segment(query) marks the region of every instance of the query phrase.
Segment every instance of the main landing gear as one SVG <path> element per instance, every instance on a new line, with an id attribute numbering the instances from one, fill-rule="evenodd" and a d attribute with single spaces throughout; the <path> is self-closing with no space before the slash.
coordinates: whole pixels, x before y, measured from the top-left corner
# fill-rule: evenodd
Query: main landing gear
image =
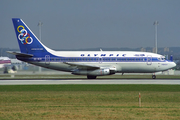
<path id="1" fill-rule="evenodd" d="M 87 79 L 96 79 L 97 76 L 95 76 L 87 75 Z"/>
<path id="2" fill-rule="evenodd" d="M 152 75 L 152 79 L 156 79 L 156 75 Z"/>

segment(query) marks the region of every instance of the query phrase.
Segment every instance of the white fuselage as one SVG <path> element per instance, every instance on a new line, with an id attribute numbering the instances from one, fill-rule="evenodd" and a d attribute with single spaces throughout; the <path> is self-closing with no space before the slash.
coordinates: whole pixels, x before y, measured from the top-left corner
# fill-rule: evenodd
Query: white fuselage
<path id="1" fill-rule="evenodd" d="M 89 67 L 87 66 L 97 66 L 101 68 L 99 69 L 108 69 L 113 70 L 117 73 L 153 73 L 155 72 L 168 70 L 176 65 L 174 62 L 163 59 L 165 58 L 161 55 L 147 52 L 141 52 L 121 51 L 59 51 L 61 52 L 55 51 L 51 51 L 51 53 L 56 57 L 45 56 L 41 58 L 41 57 L 35 58 L 37 57 L 31 58 L 33 59 L 30 63 L 44 67 L 57 70 L 63 71 L 72 72 L 77 69 L 81 69 L 82 65 Z M 65 64 L 65 63 L 69 63 L 70 64 Z M 76 65 L 71 65 L 71 64 L 75 64 Z M 84 67 L 82 67 L 82 69 L 84 69 Z"/>

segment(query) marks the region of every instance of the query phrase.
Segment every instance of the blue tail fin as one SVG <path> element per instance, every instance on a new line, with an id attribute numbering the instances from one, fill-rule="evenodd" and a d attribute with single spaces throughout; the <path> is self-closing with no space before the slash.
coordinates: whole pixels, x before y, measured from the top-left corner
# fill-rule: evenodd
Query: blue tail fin
<path id="1" fill-rule="evenodd" d="M 12 18 L 13 23 L 19 45 L 21 53 L 37 55 L 41 55 L 38 53 L 47 52 L 47 47 L 42 44 L 34 34 L 23 21 L 22 19 L 16 18 Z"/>

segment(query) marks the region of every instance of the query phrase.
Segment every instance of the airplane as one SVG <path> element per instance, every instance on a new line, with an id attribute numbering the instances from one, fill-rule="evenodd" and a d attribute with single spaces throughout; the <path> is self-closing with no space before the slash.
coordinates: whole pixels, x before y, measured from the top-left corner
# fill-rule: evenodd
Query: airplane
<path id="1" fill-rule="evenodd" d="M 0 68 L 3 68 L 11 64 L 11 62 L 10 58 L 6 57 L 0 57 Z"/>
<path id="2" fill-rule="evenodd" d="M 0 57 L 0 69 L 3 69 L 4 73 L 13 73 L 17 72 L 17 66 L 13 65 L 12 67 L 12 60 L 8 57 Z"/>
<path id="3" fill-rule="evenodd" d="M 101 51 L 103 50 L 97 51 L 56 51 L 49 48 L 44 45 L 35 35 L 23 21 L 22 19 L 18 18 L 12 18 L 13 23 L 18 43 L 19 44 L 20 52 L 6 51 L 17 56 L 15 57 L 19 60 L 32 64 L 46 68 L 62 71 L 70 72 L 75 75 L 86 75 L 88 79 L 96 79 L 97 76 L 112 75 L 116 73 L 122 73 L 122 75 L 125 73 L 152 73 L 152 79 L 156 79 L 155 73 L 161 71 L 165 71 L 172 68 L 177 65 L 171 60 L 165 60 L 165 57 L 159 54 L 152 53 L 148 52 L 123 51 Z"/>

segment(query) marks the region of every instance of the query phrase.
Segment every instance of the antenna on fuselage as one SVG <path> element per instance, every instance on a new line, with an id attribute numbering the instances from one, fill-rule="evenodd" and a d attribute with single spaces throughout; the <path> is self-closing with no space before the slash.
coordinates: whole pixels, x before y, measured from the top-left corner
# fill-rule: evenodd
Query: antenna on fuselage
<path id="1" fill-rule="evenodd" d="M 101 49 L 100 47 L 100 51 L 104 51 Z"/>

